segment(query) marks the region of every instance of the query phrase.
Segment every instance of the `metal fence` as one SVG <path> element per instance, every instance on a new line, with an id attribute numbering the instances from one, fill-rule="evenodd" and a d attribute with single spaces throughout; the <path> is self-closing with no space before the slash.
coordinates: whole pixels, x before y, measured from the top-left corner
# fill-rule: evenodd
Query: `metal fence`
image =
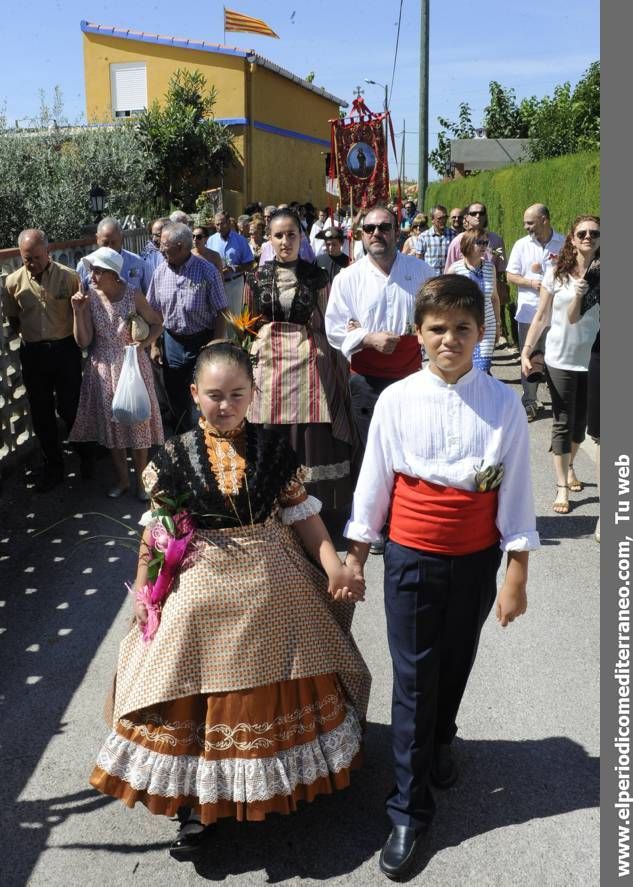
<path id="1" fill-rule="evenodd" d="M 0 470 L 11 467 L 31 453 L 36 443 L 31 422 L 28 400 L 22 378 L 19 351 L 20 341 L 3 317 L 0 332 Z M 73 241 L 51 244 L 50 253 L 52 259 L 74 269 L 79 260 L 97 247 L 93 236 Z M 3 288 L 5 276 L 21 267 L 19 252 L 14 249 L 0 251 L 0 292 Z M 149 238 L 145 229 L 124 230 L 123 248 L 139 253 Z"/>

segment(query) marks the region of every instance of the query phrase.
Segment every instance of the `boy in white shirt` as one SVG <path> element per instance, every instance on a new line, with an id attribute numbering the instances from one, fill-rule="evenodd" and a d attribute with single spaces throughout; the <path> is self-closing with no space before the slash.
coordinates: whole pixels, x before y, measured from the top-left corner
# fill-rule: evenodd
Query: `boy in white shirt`
<path id="1" fill-rule="evenodd" d="M 385 805 L 394 826 L 380 856 L 381 871 L 394 880 L 405 876 L 413 863 L 417 843 L 432 819 L 435 804 L 428 783 L 447 789 L 458 777 L 450 746 L 457 730 L 455 720 L 476 653 L 481 629 L 496 597 L 496 576 L 503 550 L 508 552 L 506 576 L 496 603 L 496 616 L 503 627 L 525 612 L 528 552 L 539 547 L 532 498 L 527 420 L 520 401 L 510 388 L 472 366 L 472 353 L 484 330 L 484 299 L 476 283 L 455 274 L 427 280 L 416 297 L 415 322 L 418 337 L 429 359 L 429 367 L 387 387 L 376 405 L 349 522 L 344 533 L 350 539 L 347 563 L 361 573 L 370 547 L 388 520 L 384 583 L 388 638 L 393 665 L 392 736 L 396 784 Z"/>

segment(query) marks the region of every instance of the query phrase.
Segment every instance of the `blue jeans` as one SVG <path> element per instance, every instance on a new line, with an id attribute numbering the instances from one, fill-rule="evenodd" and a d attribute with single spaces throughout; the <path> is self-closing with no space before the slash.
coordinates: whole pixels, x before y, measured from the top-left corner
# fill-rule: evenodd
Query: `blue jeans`
<path id="1" fill-rule="evenodd" d="M 182 336 L 165 330 L 163 340 L 163 376 L 167 395 L 175 424 L 174 429 L 175 433 L 182 433 L 195 427 L 199 414 L 191 396 L 190 387 L 193 380 L 193 372 L 200 348 L 213 338 L 213 332 L 206 330 L 191 336 Z"/>

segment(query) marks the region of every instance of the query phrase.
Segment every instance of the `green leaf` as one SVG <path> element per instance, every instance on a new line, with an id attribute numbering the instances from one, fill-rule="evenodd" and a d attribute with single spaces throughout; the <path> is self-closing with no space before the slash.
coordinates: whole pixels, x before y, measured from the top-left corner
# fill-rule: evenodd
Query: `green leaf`
<path id="1" fill-rule="evenodd" d="M 168 531 L 171 535 L 175 535 L 175 524 L 173 519 L 170 515 L 166 515 L 162 522 L 164 526 Z"/>

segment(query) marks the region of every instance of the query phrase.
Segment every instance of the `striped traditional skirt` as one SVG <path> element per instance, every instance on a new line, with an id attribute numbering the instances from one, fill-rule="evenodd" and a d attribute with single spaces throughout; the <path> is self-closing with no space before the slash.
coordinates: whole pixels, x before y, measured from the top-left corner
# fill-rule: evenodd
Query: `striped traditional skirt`
<path id="1" fill-rule="evenodd" d="M 341 353 L 331 348 L 323 332 L 303 325 L 274 321 L 262 326 L 252 348 L 257 360 L 254 372 L 256 393 L 248 414 L 249 421 L 265 425 L 286 434 L 301 463 L 307 469 L 305 481 L 309 493 L 320 499 L 325 510 L 341 509 L 350 505 L 353 497 L 352 464 L 357 443 L 352 417 L 348 383 L 349 367 Z"/>
<path id="2" fill-rule="evenodd" d="M 174 589 L 164 603 L 159 631 L 148 646 L 135 625 L 120 645 L 112 730 L 99 754 L 90 784 L 131 806 L 140 801 L 153 812 L 172 816 L 180 806 L 194 807 L 206 825 L 225 815 L 241 819 L 263 819 L 268 812 L 290 812 L 299 802 L 348 785 L 350 769 L 360 764 L 362 734 L 370 685 L 369 672 L 349 632 L 354 605 L 330 600 L 324 575 L 306 557 L 294 531 L 273 519 L 241 530 L 198 531 Z"/>

